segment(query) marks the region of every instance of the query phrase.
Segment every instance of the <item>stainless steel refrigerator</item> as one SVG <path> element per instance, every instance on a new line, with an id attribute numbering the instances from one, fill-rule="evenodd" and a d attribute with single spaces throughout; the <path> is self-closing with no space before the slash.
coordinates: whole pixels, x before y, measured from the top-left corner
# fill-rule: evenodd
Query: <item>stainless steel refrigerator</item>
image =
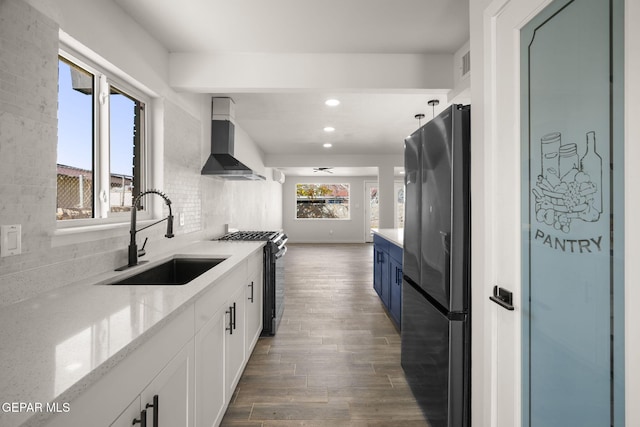
<path id="1" fill-rule="evenodd" d="M 425 416 L 432 427 L 470 427 L 470 197 L 469 190 L 470 168 L 470 106 L 452 105 L 419 129 L 405 140 L 405 216 L 402 301 L 401 362 L 409 384 Z"/>

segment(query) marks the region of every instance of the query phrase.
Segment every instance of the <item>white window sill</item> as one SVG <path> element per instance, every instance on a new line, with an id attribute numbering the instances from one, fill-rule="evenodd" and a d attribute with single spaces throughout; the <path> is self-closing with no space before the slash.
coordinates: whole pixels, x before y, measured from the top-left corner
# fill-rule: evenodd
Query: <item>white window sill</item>
<path id="1" fill-rule="evenodd" d="M 122 222 L 63 228 L 56 229 L 52 235 L 52 247 L 57 247 L 88 242 L 95 241 L 107 238 L 123 236 L 128 236 L 130 229 L 130 222 Z M 154 220 L 138 220 L 136 228 L 141 228 L 154 222 Z"/>

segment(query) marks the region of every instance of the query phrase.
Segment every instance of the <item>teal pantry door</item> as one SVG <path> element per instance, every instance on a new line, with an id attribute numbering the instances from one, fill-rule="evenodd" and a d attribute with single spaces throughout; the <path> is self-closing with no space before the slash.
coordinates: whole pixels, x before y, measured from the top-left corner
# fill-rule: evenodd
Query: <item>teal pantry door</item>
<path id="1" fill-rule="evenodd" d="M 522 282 L 523 338 L 522 405 L 523 425 L 530 427 L 585 427 L 624 426 L 624 404 L 623 201 L 623 0 L 556 0 L 544 9 L 520 31 L 521 66 L 522 192 Z"/>

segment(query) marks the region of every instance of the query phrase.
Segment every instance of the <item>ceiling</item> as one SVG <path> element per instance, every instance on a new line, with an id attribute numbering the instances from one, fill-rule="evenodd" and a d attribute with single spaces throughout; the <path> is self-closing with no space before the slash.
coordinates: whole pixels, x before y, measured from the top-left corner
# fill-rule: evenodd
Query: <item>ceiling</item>
<path id="1" fill-rule="evenodd" d="M 469 0 L 191 0 L 113 0 L 172 53 L 191 53 L 214 54 L 245 53 L 270 55 L 289 54 L 454 54 L 469 38 Z M 253 90 L 249 87 L 236 91 L 209 94 L 213 96 L 231 96 L 235 102 L 235 120 L 249 135 L 265 154 L 305 154 L 322 156 L 326 164 L 327 155 L 375 155 L 402 154 L 403 139 L 419 127 L 415 115 L 422 112 L 428 119 L 446 107 L 448 87 L 431 90 L 351 90 L 347 88 L 296 90 Z M 365 175 L 372 171 L 349 168 L 342 173 Z M 340 99 L 340 106 L 328 107 L 323 103 L 330 98 Z M 429 99 L 440 99 L 440 105 L 434 109 L 426 104 Z M 299 168 L 282 168 L 288 174 L 306 173 Z M 322 131 L 326 125 L 337 129 L 332 134 Z M 323 148 L 324 143 L 334 144 L 331 148 Z"/>
<path id="2" fill-rule="evenodd" d="M 321 167 L 292 167 L 282 168 L 286 175 L 291 176 L 320 177 L 350 177 L 354 176 L 363 177 L 376 177 L 378 173 L 377 167 L 332 167 L 328 168 L 320 166 Z M 404 174 L 404 167 L 397 167 L 393 169 L 395 178 L 401 178 Z"/>
<path id="3" fill-rule="evenodd" d="M 468 0 L 209 0 L 114 0 L 130 15 L 171 52 L 240 52 L 289 53 L 452 53 L 468 39 Z"/>
<path id="4" fill-rule="evenodd" d="M 326 154 L 330 153 L 338 155 L 353 154 L 396 154 L 402 151 L 404 138 L 412 133 L 419 127 L 419 121 L 414 117 L 419 112 L 430 118 L 444 107 L 444 95 L 407 94 L 333 93 L 242 93 L 228 94 L 235 102 L 236 117 L 242 128 L 269 154 Z M 433 97 L 443 99 L 443 104 L 432 110 L 426 102 Z M 327 99 L 340 99 L 340 105 L 333 107 L 324 105 Z M 329 133 L 323 130 L 328 125 L 336 130 Z M 323 143 L 331 143 L 332 147 L 328 149 L 323 147 Z"/>

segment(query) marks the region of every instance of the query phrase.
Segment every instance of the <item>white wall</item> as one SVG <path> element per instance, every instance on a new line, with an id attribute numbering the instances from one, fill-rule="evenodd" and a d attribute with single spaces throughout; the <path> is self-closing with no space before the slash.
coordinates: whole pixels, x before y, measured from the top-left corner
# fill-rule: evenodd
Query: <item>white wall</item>
<path id="1" fill-rule="evenodd" d="M 140 238 L 150 237 L 146 248 L 149 256 L 196 239 L 211 238 L 222 234 L 226 224 L 239 228 L 278 229 L 282 227 L 282 190 L 280 184 L 270 181 L 271 171 L 263 166 L 262 155 L 245 133 L 237 142 L 256 168 L 264 171 L 269 180 L 265 182 L 229 182 L 199 174 L 210 147 L 211 102 L 209 96 L 176 93 L 168 85 L 168 52 L 145 32 L 111 0 L 95 0 L 90 2 L 31 0 L 2 0 L 0 4 L 0 88 L 0 171 L 0 224 L 22 224 L 22 255 L 0 258 L 0 305 L 8 304 L 112 269 L 126 263 L 126 250 L 128 243 L 128 224 L 105 231 L 60 235 L 55 222 L 56 196 L 57 87 L 58 26 L 81 44 L 103 58 L 105 64 L 123 77 L 136 79 L 152 97 L 151 142 L 159 162 L 153 173 L 155 184 L 172 198 L 174 213 L 185 213 L 185 226 L 174 225 L 175 239 L 163 239 L 163 226 L 157 226 L 141 233 Z"/>
<path id="2" fill-rule="evenodd" d="M 453 69 L 454 85 L 452 90 L 447 95 L 447 100 L 449 103 L 462 104 L 470 104 L 470 72 L 464 75 L 462 74 L 463 66 L 463 56 L 470 51 L 470 41 L 468 41 L 454 53 L 453 60 Z"/>
<path id="3" fill-rule="evenodd" d="M 314 176 L 307 177 L 295 176 L 287 176 L 283 188 L 283 227 L 291 243 L 365 243 L 365 205 L 368 201 L 365 196 L 365 181 L 377 181 L 377 177 L 348 177 Z M 350 185 L 350 219 L 346 220 L 329 219 L 325 220 L 299 220 L 295 218 L 296 210 L 296 183 L 345 183 Z"/>
<path id="4" fill-rule="evenodd" d="M 264 176 L 272 174 L 271 169 L 264 166 L 264 154 L 260 148 L 256 145 L 248 134 L 234 121 L 233 122 L 235 126 L 234 145 L 234 157 L 259 174 Z"/>

